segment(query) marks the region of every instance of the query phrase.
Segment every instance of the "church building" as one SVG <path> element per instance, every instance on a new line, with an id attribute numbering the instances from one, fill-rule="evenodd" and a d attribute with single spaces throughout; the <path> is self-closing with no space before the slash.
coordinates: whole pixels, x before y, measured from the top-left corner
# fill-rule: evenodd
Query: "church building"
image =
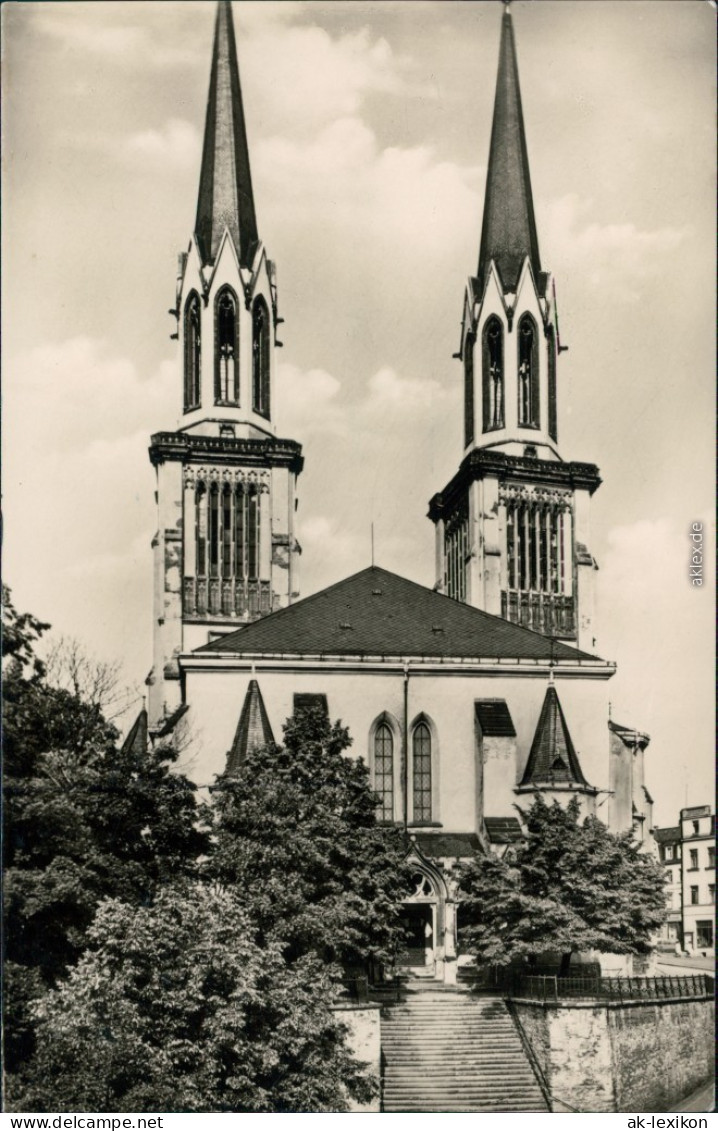
<path id="1" fill-rule="evenodd" d="M 553 280 L 540 261 L 511 13 L 504 11 L 478 269 L 465 288 L 460 346 L 464 391 L 464 444 L 455 476 L 428 504 L 436 541 L 436 584 L 431 590 L 374 565 L 302 601 L 297 593 L 296 487 L 303 456 L 297 441 L 277 437 L 273 423 L 275 355 L 279 323 L 276 269 L 259 238 L 230 2 L 220 0 L 217 12 L 196 221 L 189 249 L 180 256 L 174 314 L 183 368 L 179 427 L 153 436 L 149 453 L 157 475 L 158 531 L 155 538 L 154 659 L 149 681 L 149 732 L 163 733 L 185 711 L 193 741 L 182 768 L 201 786 L 236 768 L 250 747 L 281 739 L 283 721 L 300 706 L 317 705 L 347 726 L 354 741 L 350 753 L 366 760 L 380 804 L 379 818 L 405 828 L 416 869 L 416 888 L 405 905 L 413 936 L 412 965 L 447 982 L 457 977 L 456 906 L 450 868 L 477 848 L 503 855 L 522 835 L 516 808 L 539 794 L 564 804 L 574 796 L 617 831 L 651 822 L 642 764 L 649 737 L 609 721 L 608 688 L 616 666 L 596 656 L 588 510 L 601 478 L 594 464 L 564 461 L 559 448 L 558 334 Z"/>

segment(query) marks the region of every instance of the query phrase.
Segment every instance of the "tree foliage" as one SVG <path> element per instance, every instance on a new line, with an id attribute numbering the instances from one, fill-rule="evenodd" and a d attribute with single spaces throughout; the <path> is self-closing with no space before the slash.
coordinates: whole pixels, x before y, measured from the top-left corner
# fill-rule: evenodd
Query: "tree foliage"
<path id="1" fill-rule="evenodd" d="M 163 890 L 149 907 L 133 907 L 115 900 L 104 902 L 88 934 L 89 948 L 67 980 L 36 1006 L 39 1040 L 28 1081 L 9 1095 L 12 1111 L 331 1112 L 346 1110 L 348 1095 L 366 1102 L 373 1086 L 344 1047 L 342 1030 L 329 1006 L 335 986 L 330 969 L 308 954 L 289 967 L 277 943 L 258 945 L 240 894 L 195 883 Z"/>
<path id="2" fill-rule="evenodd" d="M 461 944 L 481 962 L 505 966 L 518 957 L 532 957 L 547 951 L 557 951 L 566 956 L 578 951 L 595 951 L 618 954 L 642 954 L 651 950 L 651 935 L 665 919 L 664 874 L 654 858 L 639 851 L 630 833 L 614 835 L 593 815 L 580 820 L 580 804 L 575 797 L 565 809 L 555 802 L 549 806 L 539 795 L 523 818 L 527 837 L 510 861 L 478 854 L 458 871 L 461 896 Z"/>
<path id="3" fill-rule="evenodd" d="M 6 1059 L 10 1072 L 24 1063 L 33 1042 L 29 1003 L 46 988 L 53 985 L 81 955 L 99 901 L 114 896 L 135 904 L 148 901 L 159 886 L 181 873 L 192 874 L 198 855 L 207 850 L 207 837 L 197 830 L 195 789 L 189 781 L 171 771 L 172 749 L 139 752 L 116 747 L 117 731 L 105 721 L 97 705 L 88 704 L 67 690 L 47 687 L 43 665 L 34 659 L 34 645 L 45 627 L 27 614 L 18 615 L 7 600 L 3 614 L 10 630 L 8 671 L 3 685 L 5 762 L 3 782 L 3 831 L 6 1021 Z"/>
<path id="4" fill-rule="evenodd" d="M 365 764 L 344 754 L 351 742 L 347 730 L 337 723 L 332 726 L 321 710 L 303 711 L 286 722 L 283 745 L 251 751 L 235 777 L 220 779 L 214 794 L 215 846 L 210 868 L 216 879 L 241 891 L 262 939 L 279 940 L 290 958 L 314 952 L 328 961 L 355 967 L 372 960 L 386 962 L 393 958 L 401 933 L 397 910 L 406 890 L 403 837 L 395 830 L 376 824 L 376 796 L 371 789 Z"/>

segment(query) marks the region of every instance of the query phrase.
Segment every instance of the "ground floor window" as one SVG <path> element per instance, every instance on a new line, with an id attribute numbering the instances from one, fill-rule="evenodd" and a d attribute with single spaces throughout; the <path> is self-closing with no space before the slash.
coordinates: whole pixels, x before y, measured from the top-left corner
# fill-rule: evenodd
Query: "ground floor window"
<path id="1" fill-rule="evenodd" d="M 712 948 L 714 936 L 713 931 L 713 923 L 709 920 L 704 921 L 697 921 L 696 926 L 697 948 L 702 949 Z"/>

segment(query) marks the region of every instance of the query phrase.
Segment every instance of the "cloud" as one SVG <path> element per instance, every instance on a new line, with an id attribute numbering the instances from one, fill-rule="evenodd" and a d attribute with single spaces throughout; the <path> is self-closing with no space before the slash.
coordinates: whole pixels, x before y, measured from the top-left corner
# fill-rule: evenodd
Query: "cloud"
<path id="1" fill-rule="evenodd" d="M 666 257 L 675 253 L 691 232 L 690 226 L 666 226 L 653 230 L 641 230 L 632 222 L 603 223 L 591 217 L 596 205 L 592 199 L 582 199 L 576 194 L 568 194 L 551 202 L 545 211 L 546 244 L 552 248 L 552 257 L 562 264 L 562 270 L 579 270 L 594 287 L 605 286 L 633 301 L 640 298 L 646 283 L 661 276 L 666 271 Z"/>
<path id="2" fill-rule="evenodd" d="M 6 359 L 6 450 L 42 445 L 48 455 L 52 452 L 81 454 L 100 438 L 108 442 L 138 433 L 152 420 L 174 421 L 178 412 L 179 383 L 176 362 L 166 361 L 148 378 L 143 378 L 132 361 L 112 354 L 107 344 L 97 339 L 79 336 L 64 342 L 40 346 Z"/>
<path id="3" fill-rule="evenodd" d="M 200 137 L 195 127 L 184 120 L 172 118 L 159 129 L 150 129 L 138 132 L 127 137 L 122 144 L 120 150 L 121 155 L 130 159 L 138 158 L 147 159 L 182 168 L 193 168 L 198 164 L 200 152 Z"/>
<path id="4" fill-rule="evenodd" d="M 304 436 L 311 432 L 345 431 L 345 415 L 337 402 L 342 385 L 336 377 L 322 369 L 310 369 L 304 372 L 297 366 L 287 363 L 280 363 L 277 368 L 277 391 L 276 395 L 278 430 L 280 434 Z"/>
<path id="5" fill-rule="evenodd" d="M 253 119 L 261 130 L 273 134 L 307 138 L 336 118 L 356 115 L 369 94 L 397 94 L 407 89 L 404 76 L 408 64 L 395 55 L 385 38 L 374 39 L 367 28 L 335 38 L 318 26 L 287 26 L 278 28 L 273 22 L 269 27 L 249 25 L 249 35 L 240 37 L 240 62 L 245 88 L 252 91 Z M 266 82 L 268 60 L 271 60 L 272 82 Z"/>
<path id="6" fill-rule="evenodd" d="M 123 3 L 90 4 L 86 3 L 38 4 L 33 18 L 37 29 L 69 51 L 97 57 L 104 63 L 110 63 L 123 68 L 137 70 L 149 67 L 153 70 L 175 67 L 185 67 L 199 63 L 204 55 L 196 36 L 181 36 L 168 25 L 165 5 L 158 5 L 153 13 L 150 5 L 144 5 L 143 22 L 135 22 L 135 17 L 130 15 L 134 6 Z M 182 19 L 174 19 L 175 27 L 180 28 Z M 191 5 L 185 5 L 185 16 L 189 16 Z M 174 6 L 175 17 L 182 9 Z"/>

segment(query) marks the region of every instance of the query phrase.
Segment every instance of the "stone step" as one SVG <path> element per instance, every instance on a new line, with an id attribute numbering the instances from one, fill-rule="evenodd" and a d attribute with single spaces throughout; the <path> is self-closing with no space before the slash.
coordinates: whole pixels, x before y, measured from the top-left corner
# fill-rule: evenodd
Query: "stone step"
<path id="1" fill-rule="evenodd" d="M 423 995 L 382 1010 L 381 1036 L 384 1061 L 383 1112 L 457 1112 L 544 1111 L 548 1109 L 512 1018 L 502 999 L 477 1000 L 462 994 L 442 994 L 434 989 L 430 997 Z"/>

